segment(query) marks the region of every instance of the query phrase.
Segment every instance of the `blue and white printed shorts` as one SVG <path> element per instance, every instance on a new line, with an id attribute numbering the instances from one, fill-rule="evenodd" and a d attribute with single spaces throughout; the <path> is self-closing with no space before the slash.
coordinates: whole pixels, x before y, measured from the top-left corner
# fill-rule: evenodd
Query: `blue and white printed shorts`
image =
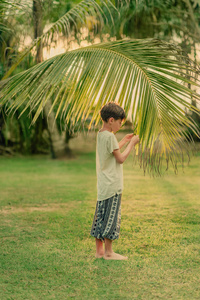
<path id="1" fill-rule="evenodd" d="M 116 194 L 116 195 L 112 197 L 105 200 L 99 201 L 97 201 L 95 213 L 91 230 L 90 234 L 98 239 L 104 240 L 104 238 L 111 239 L 109 240 L 114 240 L 119 238 L 120 227 L 121 221 L 121 194 Z"/>

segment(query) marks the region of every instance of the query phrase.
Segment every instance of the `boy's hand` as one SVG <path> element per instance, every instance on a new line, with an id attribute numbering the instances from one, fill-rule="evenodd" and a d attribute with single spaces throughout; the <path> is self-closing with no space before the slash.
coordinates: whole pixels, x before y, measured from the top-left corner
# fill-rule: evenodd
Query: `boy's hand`
<path id="1" fill-rule="evenodd" d="M 129 142 L 133 144 L 135 146 L 139 141 L 139 136 L 137 135 L 134 136 L 134 133 L 129 134 L 125 135 L 125 136 L 119 143 L 119 149 L 121 149 L 125 144 Z"/>
<path id="2" fill-rule="evenodd" d="M 131 140 L 131 141 L 134 145 L 138 144 L 140 140 L 139 139 L 139 135 L 136 135 L 132 137 Z"/>
<path id="3" fill-rule="evenodd" d="M 133 137 L 133 133 L 129 134 L 128 134 L 124 137 L 126 142 L 129 142 Z"/>

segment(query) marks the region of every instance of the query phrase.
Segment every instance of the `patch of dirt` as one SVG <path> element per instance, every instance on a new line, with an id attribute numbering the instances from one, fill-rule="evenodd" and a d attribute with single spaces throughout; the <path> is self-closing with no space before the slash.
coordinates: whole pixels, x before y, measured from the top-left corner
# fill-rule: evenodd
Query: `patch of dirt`
<path id="1" fill-rule="evenodd" d="M 81 201 L 73 201 L 75 202 L 65 203 L 56 203 L 46 204 L 42 204 L 39 206 L 26 206 L 22 207 L 16 206 L 6 206 L 2 209 L 0 210 L 0 214 L 8 214 L 17 213 L 32 212 L 36 211 L 43 212 L 47 212 L 58 211 L 62 210 L 66 212 L 67 211 L 68 211 L 81 203 Z"/>

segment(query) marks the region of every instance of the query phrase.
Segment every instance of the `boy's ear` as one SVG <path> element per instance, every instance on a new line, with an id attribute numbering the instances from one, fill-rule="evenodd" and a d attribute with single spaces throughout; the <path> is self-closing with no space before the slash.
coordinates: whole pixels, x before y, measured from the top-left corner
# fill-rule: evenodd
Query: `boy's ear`
<path id="1" fill-rule="evenodd" d="M 109 121 L 107 122 L 112 124 L 114 120 L 114 119 L 115 118 L 111 117 L 107 120 Z"/>

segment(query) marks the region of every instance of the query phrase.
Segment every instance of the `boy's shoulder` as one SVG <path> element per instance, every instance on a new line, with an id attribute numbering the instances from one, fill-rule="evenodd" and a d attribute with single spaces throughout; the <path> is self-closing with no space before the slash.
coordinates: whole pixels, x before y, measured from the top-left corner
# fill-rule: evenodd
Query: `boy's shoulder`
<path id="1" fill-rule="evenodd" d="M 98 136 L 114 136 L 114 133 L 106 130 L 102 131 L 100 131 L 98 132 Z"/>
<path id="2" fill-rule="evenodd" d="M 110 140 L 110 139 L 112 140 L 114 136 L 113 132 L 111 132 L 106 130 L 104 131 L 98 132 L 97 137 L 98 140 L 101 141 L 106 140 Z"/>
<path id="3" fill-rule="evenodd" d="M 113 144 L 118 143 L 116 138 L 113 132 L 107 131 L 100 131 L 102 132 L 98 132 L 97 139 L 97 144 L 106 144 L 104 143 Z"/>

